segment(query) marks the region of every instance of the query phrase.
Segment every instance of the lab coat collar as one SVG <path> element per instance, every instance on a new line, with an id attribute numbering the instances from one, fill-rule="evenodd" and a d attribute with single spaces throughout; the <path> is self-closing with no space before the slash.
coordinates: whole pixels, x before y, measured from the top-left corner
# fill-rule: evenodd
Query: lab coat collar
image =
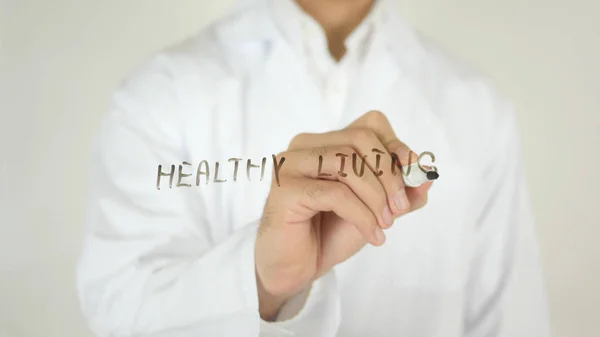
<path id="1" fill-rule="evenodd" d="M 272 0 L 238 0 L 227 22 L 219 24 L 219 32 L 217 32 L 225 43 L 263 43 L 268 51 L 273 48 L 273 44 L 286 44 L 285 36 L 277 24 L 277 18 L 273 17 L 273 10 L 269 7 Z M 401 63 L 417 54 L 423 50 L 413 29 L 409 27 L 401 16 L 395 2 L 388 0 L 378 0 L 368 19 L 378 23 L 378 33 L 383 37 L 386 50 L 392 53 L 394 59 Z M 277 1 L 294 1 L 292 0 L 273 0 Z M 396 66 L 406 66 L 400 63 Z"/>
<path id="2" fill-rule="evenodd" d="M 380 102 L 384 102 L 384 97 L 389 94 L 392 86 L 396 81 L 409 76 L 424 49 L 420 44 L 416 34 L 399 15 L 396 4 L 388 0 L 378 0 L 377 10 L 381 15 L 381 23 L 377 31 L 371 37 L 370 45 L 363 61 L 366 71 L 361 71 L 361 77 L 356 79 L 357 84 L 352 90 L 349 105 L 365 111 L 373 109 L 380 109 Z M 289 57 L 297 57 L 302 61 L 302 55 L 295 53 L 278 27 L 272 11 L 269 7 L 269 0 L 243 0 L 243 6 L 239 5 L 235 7 L 238 12 L 230 16 L 228 24 L 222 24 L 218 25 L 221 43 L 230 44 L 234 48 L 247 48 L 250 44 L 254 50 L 260 50 L 261 55 L 256 55 L 267 73 L 279 73 L 290 66 Z M 353 111 L 344 114 L 339 122 L 340 126 L 347 124 L 357 112 Z M 275 84 L 273 90 L 277 89 Z"/>
<path id="3" fill-rule="evenodd" d="M 327 50 L 327 42 L 325 33 L 319 23 L 302 9 L 295 0 L 266 0 L 268 9 L 276 27 L 287 43 L 295 50 L 300 53 L 304 52 L 305 45 L 315 45 L 322 49 Z M 361 23 L 346 39 L 346 47 L 350 53 L 356 52 L 362 46 L 369 36 L 372 31 L 380 30 L 384 22 L 384 15 L 382 5 L 383 1 L 376 0 L 365 19 Z"/>

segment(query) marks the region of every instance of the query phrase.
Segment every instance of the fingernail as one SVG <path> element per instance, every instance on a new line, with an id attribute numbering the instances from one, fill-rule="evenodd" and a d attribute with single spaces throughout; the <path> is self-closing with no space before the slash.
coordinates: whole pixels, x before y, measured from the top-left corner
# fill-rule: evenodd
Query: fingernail
<path id="1" fill-rule="evenodd" d="M 409 208 L 409 202 L 405 190 L 400 190 L 394 199 L 394 202 L 399 212 L 404 212 L 408 210 Z"/>
<path id="2" fill-rule="evenodd" d="M 391 211 L 388 205 L 387 204 L 384 208 L 382 219 L 386 228 L 390 227 L 393 223 L 393 216 Z"/>
<path id="3" fill-rule="evenodd" d="M 384 243 L 386 238 L 384 233 L 382 229 L 380 227 L 376 226 L 375 231 L 376 244 L 379 245 L 383 244 Z"/>

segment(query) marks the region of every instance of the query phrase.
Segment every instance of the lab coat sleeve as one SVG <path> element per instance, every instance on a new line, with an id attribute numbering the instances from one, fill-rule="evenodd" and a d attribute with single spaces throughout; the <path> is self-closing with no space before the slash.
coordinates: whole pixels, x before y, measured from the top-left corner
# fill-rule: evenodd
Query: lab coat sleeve
<path id="1" fill-rule="evenodd" d="M 198 191 L 193 176 L 185 179 L 180 183 L 191 183 L 193 187 L 177 187 L 179 163 L 187 159 L 181 125 L 186 120 L 182 117 L 181 94 L 166 57 L 158 57 L 116 91 L 112 110 L 101 130 L 93 151 L 91 188 L 86 216 L 86 236 L 77 271 L 77 288 L 82 310 L 92 330 L 99 336 L 123 337 L 128 336 L 194 336 L 284 336 L 296 331 L 308 331 L 306 336 L 334 336 L 330 331 L 334 320 L 326 318 L 335 314 L 335 278 L 329 274 L 316 281 L 304 305 L 298 308 L 299 314 L 284 322 L 270 323 L 261 321 L 258 311 L 254 258 L 254 247 L 258 220 L 251 219 L 243 226 L 225 226 L 218 210 L 208 206 L 207 200 L 212 196 Z M 159 165 L 163 165 L 162 172 L 170 173 L 170 165 L 175 165 L 172 188 L 168 188 L 170 176 L 162 176 L 159 190 L 156 186 Z M 184 166 L 184 173 L 190 173 L 196 169 Z"/>
<path id="2" fill-rule="evenodd" d="M 545 296 L 545 288 L 543 284 L 533 221 L 526 188 L 525 175 L 514 114 L 510 104 L 503 102 L 495 104 L 499 111 L 493 126 L 494 130 L 486 148 L 487 157 L 482 172 L 482 183 L 481 192 L 472 208 L 479 211 L 475 213 L 474 237 L 466 291 L 465 322 L 465 336 L 473 337 L 488 336 L 524 337 L 529 336 L 545 337 L 550 335 Z"/>

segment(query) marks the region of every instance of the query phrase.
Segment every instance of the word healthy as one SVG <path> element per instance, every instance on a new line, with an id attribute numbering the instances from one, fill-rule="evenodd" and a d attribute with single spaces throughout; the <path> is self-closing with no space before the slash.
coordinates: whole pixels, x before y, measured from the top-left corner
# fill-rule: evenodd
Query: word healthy
<path id="1" fill-rule="evenodd" d="M 211 180 L 211 168 L 208 161 L 202 160 L 197 166 L 195 174 L 195 185 L 199 187 L 204 177 L 204 184 L 208 184 Z M 184 173 L 185 167 L 192 167 L 191 163 L 183 161 L 178 167 L 176 187 L 191 187 L 192 183 L 187 183 L 183 181 L 186 178 L 192 177 L 194 173 Z M 169 177 L 169 188 L 173 187 L 176 165 L 170 165 L 170 170 L 164 173 L 162 165 L 158 165 L 158 170 L 156 182 L 156 188 L 160 191 L 161 181 L 163 177 Z M 251 159 L 247 159 L 246 164 L 246 179 L 252 182 L 251 175 L 252 169 L 260 169 L 260 181 L 263 181 L 267 162 L 267 158 L 263 157 L 260 165 L 253 164 Z M 411 164 L 412 152 L 410 152 L 408 165 L 405 172 L 399 159 L 396 153 L 391 153 L 391 174 L 397 176 L 396 168 L 400 169 L 405 177 L 410 173 L 412 166 Z M 273 171 L 277 185 L 280 186 L 279 174 L 286 160 L 282 155 L 279 159 L 275 154 L 272 155 Z M 357 166 L 357 153 L 352 153 L 352 170 L 355 175 L 359 177 L 363 177 L 367 155 L 361 157 L 360 170 Z M 386 153 L 377 149 L 371 149 L 375 154 L 375 168 L 372 172 L 378 177 L 385 173 L 380 169 L 381 155 Z M 336 153 L 340 163 L 337 175 L 341 177 L 348 177 L 345 171 L 346 159 L 351 156 L 341 153 Z M 233 182 L 237 181 L 241 158 L 228 158 L 229 167 L 233 166 L 233 171 L 232 176 Z M 421 165 L 421 161 L 424 156 L 430 156 L 431 162 L 435 162 L 435 157 L 433 153 L 427 151 L 422 153 L 418 156 L 417 163 L 420 170 L 426 173 L 432 169 L 438 171 L 435 167 L 428 169 Z M 219 176 L 221 166 L 219 162 L 215 161 L 212 176 L 212 183 L 224 183 L 228 181 L 227 179 L 221 179 Z M 319 154 L 318 158 L 317 177 L 331 177 L 331 173 L 322 172 L 323 160 L 323 156 Z"/>

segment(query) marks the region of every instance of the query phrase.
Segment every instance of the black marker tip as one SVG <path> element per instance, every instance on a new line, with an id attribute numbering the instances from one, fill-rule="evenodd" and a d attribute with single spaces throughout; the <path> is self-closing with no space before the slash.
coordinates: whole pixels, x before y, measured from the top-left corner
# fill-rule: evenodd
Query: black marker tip
<path id="1" fill-rule="evenodd" d="M 435 180 L 439 178 L 439 174 L 437 172 L 433 171 L 428 171 L 426 175 L 428 180 Z"/>

